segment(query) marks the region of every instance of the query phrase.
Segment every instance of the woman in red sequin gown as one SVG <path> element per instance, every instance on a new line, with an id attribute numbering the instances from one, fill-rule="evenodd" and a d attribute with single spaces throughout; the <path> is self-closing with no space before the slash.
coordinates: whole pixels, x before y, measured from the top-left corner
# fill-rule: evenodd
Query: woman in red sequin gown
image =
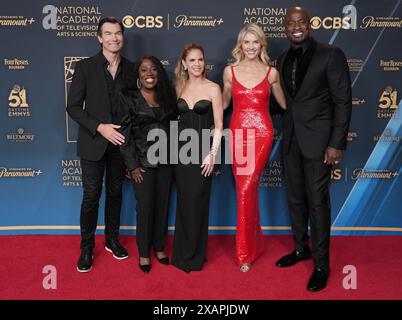
<path id="1" fill-rule="evenodd" d="M 268 66 L 269 60 L 266 50 L 267 44 L 263 31 L 256 24 L 248 24 L 239 33 L 237 44 L 232 53 L 236 60 L 234 64 L 225 68 L 224 75 L 224 106 L 228 107 L 231 97 L 233 101 L 233 112 L 230 124 L 232 136 L 232 149 L 233 173 L 235 178 L 237 198 L 236 263 L 240 266 L 240 270 L 245 272 L 250 270 L 252 262 L 264 252 L 264 240 L 260 224 L 260 214 L 258 202 L 258 192 L 261 175 L 269 157 L 273 140 L 274 131 L 269 113 L 269 99 L 272 91 L 282 109 L 286 108 L 284 95 L 280 85 L 278 72 L 275 68 Z"/>

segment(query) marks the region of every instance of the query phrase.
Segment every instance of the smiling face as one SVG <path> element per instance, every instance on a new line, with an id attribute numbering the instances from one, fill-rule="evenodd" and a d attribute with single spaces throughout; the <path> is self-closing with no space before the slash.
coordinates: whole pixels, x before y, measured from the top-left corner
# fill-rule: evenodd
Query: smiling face
<path id="1" fill-rule="evenodd" d="M 310 26 L 309 17 L 308 13 L 304 9 L 296 7 L 289 10 L 286 15 L 285 20 L 285 33 L 292 45 L 296 47 L 301 45 L 309 36 L 309 30 Z"/>
<path id="2" fill-rule="evenodd" d="M 98 39 L 102 46 L 103 51 L 110 53 L 118 53 L 123 46 L 124 42 L 123 33 L 119 24 L 117 23 L 111 23 L 107 22 L 102 25 L 101 30 L 101 34 Z"/>
<path id="3" fill-rule="evenodd" d="M 252 33 L 249 32 L 245 34 L 241 47 L 243 53 L 245 57 L 246 58 L 250 60 L 256 59 L 260 55 L 261 49 L 261 44 L 257 36 Z"/>
<path id="4" fill-rule="evenodd" d="M 148 59 L 144 59 L 139 67 L 139 78 L 143 89 L 153 90 L 156 87 L 158 79 L 158 73 L 157 68 L 153 62 L 152 61 Z"/>
<path id="5" fill-rule="evenodd" d="M 197 49 L 193 49 L 188 52 L 188 53 L 184 60 L 182 60 L 182 61 L 184 68 L 187 68 L 188 74 L 197 77 L 202 76 L 204 72 L 205 66 L 204 56 L 201 50 Z"/>

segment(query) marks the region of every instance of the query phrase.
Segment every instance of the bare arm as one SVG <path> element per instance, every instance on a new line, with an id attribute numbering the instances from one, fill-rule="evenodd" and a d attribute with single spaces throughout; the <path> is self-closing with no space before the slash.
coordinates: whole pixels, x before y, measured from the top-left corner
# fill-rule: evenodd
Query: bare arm
<path id="1" fill-rule="evenodd" d="M 223 109 L 229 108 L 227 107 L 229 106 L 231 99 L 232 79 L 232 75 L 230 66 L 226 66 L 228 67 L 225 67 L 223 75 L 223 82 L 224 86 L 223 93 Z"/>
<path id="2" fill-rule="evenodd" d="M 212 173 L 215 162 L 215 157 L 219 149 L 223 131 L 223 104 L 222 106 L 223 99 L 220 88 L 217 84 L 213 84 L 211 92 L 211 98 L 213 111 L 214 125 L 213 136 L 213 140 L 210 152 L 205 158 L 201 166 L 203 169 L 201 175 L 208 176 Z"/>
<path id="3" fill-rule="evenodd" d="M 280 82 L 279 73 L 273 66 L 269 76 L 269 83 L 270 81 L 272 87 L 271 90 L 276 100 L 282 109 L 286 110 L 286 101 Z"/>

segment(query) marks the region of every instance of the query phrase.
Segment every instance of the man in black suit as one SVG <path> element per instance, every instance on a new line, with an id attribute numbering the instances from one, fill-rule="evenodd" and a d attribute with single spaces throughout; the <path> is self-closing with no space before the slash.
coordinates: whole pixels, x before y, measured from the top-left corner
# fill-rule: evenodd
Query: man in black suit
<path id="1" fill-rule="evenodd" d="M 124 40 L 123 36 L 124 28 L 120 21 L 112 17 L 107 17 L 100 21 L 98 27 L 98 39 L 101 45 L 101 51 L 96 55 L 87 59 L 77 62 L 67 102 L 67 111 L 71 118 L 79 123 L 79 132 L 77 144 L 77 152 L 80 159 L 82 171 L 83 197 L 81 208 L 80 224 L 81 230 L 81 253 L 76 268 L 80 272 L 87 272 L 91 270 L 93 262 L 93 249 L 95 245 L 95 234 L 98 216 L 99 199 L 101 194 L 103 179 L 105 174 L 106 197 L 105 204 L 105 234 L 106 240 L 105 249 L 113 254 L 116 259 L 124 259 L 128 257 L 127 251 L 118 241 L 122 195 L 122 185 L 124 178 L 125 166 L 118 147 L 124 142 L 124 136 L 117 131 L 120 127 L 116 100 L 117 93 L 127 85 L 134 67 L 132 63 L 120 55 L 120 51 L 123 46 Z"/>
<path id="2" fill-rule="evenodd" d="M 319 43 L 309 36 L 310 19 L 307 11 L 299 7 L 294 7 L 287 11 L 285 19 L 285 33 L 292 47 L 278 58 L 278 67 L 287 102 L 287 107 L 284 117 L 284 164 L 288 202 L 296 246 L 296 250 L 283 257 L 275 264 L 279 267 L 289 267 L 301 261 L 311 258 L 311 251 L 308 242 L 308 225 L 310 220 L 312 254 L 315 268 L 306 288 L 311 291 L 318 291 L 325 288 L 329 274 L 329 248 L 331 220 L 329 186 L 332 166 L 339 163 L 346 145 L 348 129 L 351 116 L 351 84 L 347 62 L 344 54 L 338 47 Z"/>

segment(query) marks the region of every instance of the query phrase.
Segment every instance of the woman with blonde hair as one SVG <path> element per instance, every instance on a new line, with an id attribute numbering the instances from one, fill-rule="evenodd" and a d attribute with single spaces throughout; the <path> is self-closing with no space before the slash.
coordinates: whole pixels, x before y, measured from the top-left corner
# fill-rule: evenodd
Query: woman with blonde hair
<path id="1" fill-rule="evenodd" d="M 174 167 L 177 191 L 177 204 L 175 230 L 173 248 L 172 264 L 188 273 L 194 270 L 201 270 L 206 259 L 208 232 L 209 206 L 211 188 L 211 177 L 223 130 L 223 110 L 220 86 L 206 78 L 204 52 L 203 48 L 199 44 L 189 43 L 183 49 L 175 70 L 177 101 L 177 107 L 179 115 L 179 135 L 191 138 L 184 141 L 179 141 L 179 155 L 178 164 Z M 210 139 L 210 129 L 214 129 L 212 145 Z M 191 139 L 194 135 L 185 135 L 191 131 L 199 138 Z M 203 139 L 202 131 L 207 131 L 207 139 Z M 190 147 L 189 152 L 185 153 L 181 150 Z M 202 153 L 206 150 L 206 155 Z"/>
<path id="2" fill-rule="evenodd" d="M 240 271 L 245 272 L 250 270 L 252 262 L 264 252 L 264 241 L 260 223 L 260 215 L 258 203 L 258 189 L 261 175 L 270 155 L 274 132 L 269 112 L 269 99 L 272 91 L 281 108 L 286 109 L 285 98 L 280 84 L 278 71 L 269 65 L 270 61 L 267 52 L 267 41 L 263 31 L 257 24 L 246 24 L 239 33 L 236 45 L 232 52 L 235 62 L 225 68 L 223 76 L 224 85 L 223 98 L 223 104 L 226 109 L 233 97 L 233 112 L 230 124 L 232 136 L 232 157 L 233 163 L 232 167 L 236 185 L 237 201 L 236 262 L 240 267 Z M 247 162 L 242 164 L 243 156 L 250 150 L 253 154 L 247 154 Z"/>

